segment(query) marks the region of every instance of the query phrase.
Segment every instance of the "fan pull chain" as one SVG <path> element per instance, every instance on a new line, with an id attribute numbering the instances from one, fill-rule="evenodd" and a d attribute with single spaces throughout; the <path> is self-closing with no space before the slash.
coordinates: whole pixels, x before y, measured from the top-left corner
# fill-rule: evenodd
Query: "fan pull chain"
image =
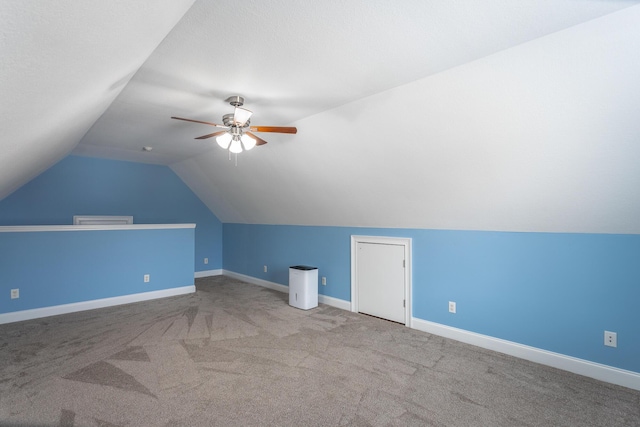
<path id="1" fill-rule="evenodd" d="M 238 163 L 237 162 L 237 157 L 238 157 L 236 152 L 235 157 L 235 164 L 236 168 Z"/>

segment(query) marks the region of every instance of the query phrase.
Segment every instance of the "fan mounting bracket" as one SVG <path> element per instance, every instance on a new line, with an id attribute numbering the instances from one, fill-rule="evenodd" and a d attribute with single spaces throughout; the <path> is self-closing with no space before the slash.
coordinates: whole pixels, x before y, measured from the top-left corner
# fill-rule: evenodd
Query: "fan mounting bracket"
<path id="1" fill-rule="evenodd" d="M 224 101 L 235 107 L 239 107 L 243 105 L 244 103 L 244 98 L 238 95 L 234 95 L 229 97 Z"/>

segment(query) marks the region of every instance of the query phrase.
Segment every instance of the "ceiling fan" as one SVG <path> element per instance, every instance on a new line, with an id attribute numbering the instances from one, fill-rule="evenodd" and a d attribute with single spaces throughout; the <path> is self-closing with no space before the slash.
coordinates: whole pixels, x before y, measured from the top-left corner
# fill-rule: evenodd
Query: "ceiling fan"
<path id="1" fill-rule="evenodd" d="M 245 99 L 241 96 L 235 95 L 224 100 L 234 107 L 234 113 L 223 115 L 223 125 L 214 123 L 178 117 L 170 117 L 174 119 L 203 124 L 225 129 L 195 138 L 196 139 L 207 139 L 212 137 L 216 137 L 216 141 L 221 148 L 228 149 L 230 153 L 238 154 L 245 150 L 249 150 L 258 145 L 263 145 L 268 142 L 252 133 L 253 132 L 266 132 L 292 134 L 297 134 L 297 127 L 259 126 L 250 126 L 250 118 L 253 113 L 249 110 L 242 107 Z"/>

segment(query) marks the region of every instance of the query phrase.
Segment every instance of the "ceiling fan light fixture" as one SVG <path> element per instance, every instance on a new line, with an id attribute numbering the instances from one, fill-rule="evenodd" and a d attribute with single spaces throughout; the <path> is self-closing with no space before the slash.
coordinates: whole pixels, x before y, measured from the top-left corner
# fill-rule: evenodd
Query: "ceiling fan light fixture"
<path id="1" fill-rule="evenodd" d="M 223 149 L 228 151 L 230 159 L 230 153 L 238 154 L 252 149 L 258 145 L 263 145 L 268 142 L 252 133 L 254 132 L 263 132 L 297 134 L 297 128 L 293 127 L 275 126 L 250 126 L 250 119 L 252 116 L 252 111 L 242 107 L 244 104 L 244 98 L 238 95 L 233 95 L 224 100 L 234 107 L 234 112 L 222 116 L 222 124 L 218 124 L 206 121 L 184 118 L 174 116 L 170 117 L 173 119 L 196 123 L 212 126 L 225 129 L 195 138 L 201 140 L 215 137 L 217 144 Z M 143 147 L 143 151 L 149 151 L 153 148 L 149 147 Z"/>
<path id="2" fill-rule="evenodd" d="M 229 151 L 232 153 L 237 154 L 241 153 L 243 150 L 242 145 L 240 141 L 240 139 L 236 139 L 234 138 L 229 147 Z"/>
<path id="3" fill-rule="evenodd" d="M 232 136 L 228 133 L 225 133 L 221 135 L 217 137 L 216 136 L 216 141 L 221 148 L 225 149 L 229 148 L 229 146 L 232 140 Z"/>
<path id="4" fill-rule="evenodd" d="M 242 134 L 241 140 L 244 146 L 244 149 L 248 151 L 255 147 L 256 143 L 257 143 L 256 139 L 255 139 L 250 136 L 246 134 Z"/>
<path id="5" fill-rule="evenodd" d="M 234 116 L 233 121 L 234 119 L 234 123 L 243 126 L 248 122 L 252 114 L 252 111 L 239 107 L 235 107 Z"/>

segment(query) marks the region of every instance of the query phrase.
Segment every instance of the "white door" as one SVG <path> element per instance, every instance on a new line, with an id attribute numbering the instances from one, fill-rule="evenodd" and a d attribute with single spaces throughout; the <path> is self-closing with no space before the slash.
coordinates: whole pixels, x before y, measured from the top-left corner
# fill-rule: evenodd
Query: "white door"
<path id="1" fill-rule="evenodd" d="M 405 250 L 404 245 L 369 243 L 357 242 L 357 273 L 358 311 L 364 313 L 405 324 Z"/>

